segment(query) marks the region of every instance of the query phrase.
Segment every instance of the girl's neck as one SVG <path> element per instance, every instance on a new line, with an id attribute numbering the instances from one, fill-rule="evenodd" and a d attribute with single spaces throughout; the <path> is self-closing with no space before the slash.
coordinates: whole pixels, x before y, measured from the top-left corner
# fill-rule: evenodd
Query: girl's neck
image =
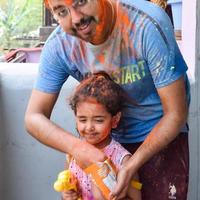
<path id="1" fill-rule="evenodd" d="M 102 150 L 111 143 L 112 139 L 111 136 L 108 136 L 108 137 L 104 139 L 104 140 L 97 144 L 94 144 L 95 147 Z"/>

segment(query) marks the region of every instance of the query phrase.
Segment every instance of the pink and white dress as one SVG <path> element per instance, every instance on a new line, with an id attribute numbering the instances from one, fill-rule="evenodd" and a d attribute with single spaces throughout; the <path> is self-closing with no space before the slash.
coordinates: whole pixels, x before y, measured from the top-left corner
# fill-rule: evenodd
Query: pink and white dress
<path id="1" fill-rule="evenodd" d="M 72 159 L 70 163 L 69 164 L 69 169 L 75 176 L 78 180 L 79 186 L 80 192 L 81 190 L 82 198 L 84 200 L 95 200 L 92 193 L 91 186 L 92 186 L 90 177 L 77 165 L 75 159 Z M 110 158 L 113 163 L 118 170 L 121 167 L 123 158 L 128 155 L 131 155 L 121 144 L 112 139 L 111 143 L 103 149 L 103 151 L 108 158 Z"/>

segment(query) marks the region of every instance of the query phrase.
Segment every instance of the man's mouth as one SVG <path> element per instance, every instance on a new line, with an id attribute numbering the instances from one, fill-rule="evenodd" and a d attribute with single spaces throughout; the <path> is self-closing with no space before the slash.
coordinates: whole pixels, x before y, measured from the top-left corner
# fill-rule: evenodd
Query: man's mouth
<path id="1" fill-rule="evenodd" d="M 76 26 L 73 28 L 73 32 L 74 32 L 76 36 L 77 34 L 82 36 L 83 37 L 88 37 L 88 35 L 90 35 L 93 30 L 93 26 L 91 25 L 94 20 L 95 23 L 95 21 L 94 17 L 89 17 L 85 19 L 84 18 L 80 20 L 80 23 L 74 25 Z"/>
<path id="2" fill-rule="evenodd" d="M 87 28 L 90 24 L 93 19 L 91 16 L 90 18 L 86 19 L 88 20 L 83 20 L 85 21 L 81 23 L 77 28 L 78 32 L 80 30 L 81 31 L 85 29 L 87 29 Z"/>

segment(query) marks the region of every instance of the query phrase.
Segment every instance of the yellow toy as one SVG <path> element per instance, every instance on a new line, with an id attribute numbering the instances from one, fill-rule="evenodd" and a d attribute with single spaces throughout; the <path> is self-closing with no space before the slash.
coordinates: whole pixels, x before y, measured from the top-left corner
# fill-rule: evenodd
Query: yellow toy
<path id="1" fill-rule="evenodd" d="M 55 183 L 54 184 L 54 188 L 57 192 L 61 192 L 71 190 L 78 191 L 78 185 L 77 187 L 78 182 L 76 178 L 70 170 L 64 170 L 58 174 L 58 177 Z M 99 179 L 98 167 L 96 164 L 94 164 L 92 165 L 86 169 L 85 168 L 85 172 L 88 174 L 91 174 L 95 182 L 102 192 L 106 199 L 109 199 L 109 195 L 110 191 L 107 185 L 107 188 L 106 185 L 102 182 L 101 181 L 100 177 Z M 142 185 L 140 182 L 133 180 L 131 182 L 132 187 L 137 188 L 135 189 L 141 190 L 142 186 Z M 109 160 L 104 161 L 111 167 L 111 162 L 110 164 Z M 82 200 L 80 197 L 78 200 Z M 105 178 L 106 178 L 108 174 L 104 177 Z M 115 169 L 113 168 L 112 168 L 113 170 Z M 110 167 L 109 169 L 111 169 Z"/>
<path id="2" fill-rule="evenodd" d="M 136 189 L 139 190 L 143 189 L 142 188 L 142 183 L 138 182 L 139 181 L 132 180 L 131 182 L 131 186 Z"/>
<path id="3" fill-rule="evenodd" d="M 57 192 L 61 192 L 71 190 L 77 191 L 78 190 L 77 183 L 78 183 L 76 177 L 69 171 L 71 170 L 65 170 L 61 172 L 58 175 L 58 177 L 55 183 L 54 184 L 54 188 Z M 77 199 L 80 200 L 81 200 L 81 198 Z"/>

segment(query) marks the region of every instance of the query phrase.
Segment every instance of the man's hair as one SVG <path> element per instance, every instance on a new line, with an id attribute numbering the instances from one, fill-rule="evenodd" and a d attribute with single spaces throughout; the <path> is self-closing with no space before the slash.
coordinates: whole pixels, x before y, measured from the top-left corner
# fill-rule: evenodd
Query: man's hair
<path id="1" fill-rule="evenodd" d="M 107 73 L 103 71 L 102 71 L 95 73 L 88 76 L 77 86 L 75 92 L 71 98 L 70 101 L 70 105 L 72 109 L 75 113 L 76 115 L 77 109 L 77 105 L 78 103 L 86 101 L 88 99 L 94 99 L 99 103 L 105 106 L 106 110 L 113 116 L 117 114 L 121 110 L 122 104 L 124 100 L 124 97 L 122 88 L 116 83 L 115 83 Z"/>
<path id="2" fill-rule="evenodd" d="M 45 3 L 46 8 L 50 9 L 49 3 L 48 0 L 44 0 L 44 5 Z"/>

